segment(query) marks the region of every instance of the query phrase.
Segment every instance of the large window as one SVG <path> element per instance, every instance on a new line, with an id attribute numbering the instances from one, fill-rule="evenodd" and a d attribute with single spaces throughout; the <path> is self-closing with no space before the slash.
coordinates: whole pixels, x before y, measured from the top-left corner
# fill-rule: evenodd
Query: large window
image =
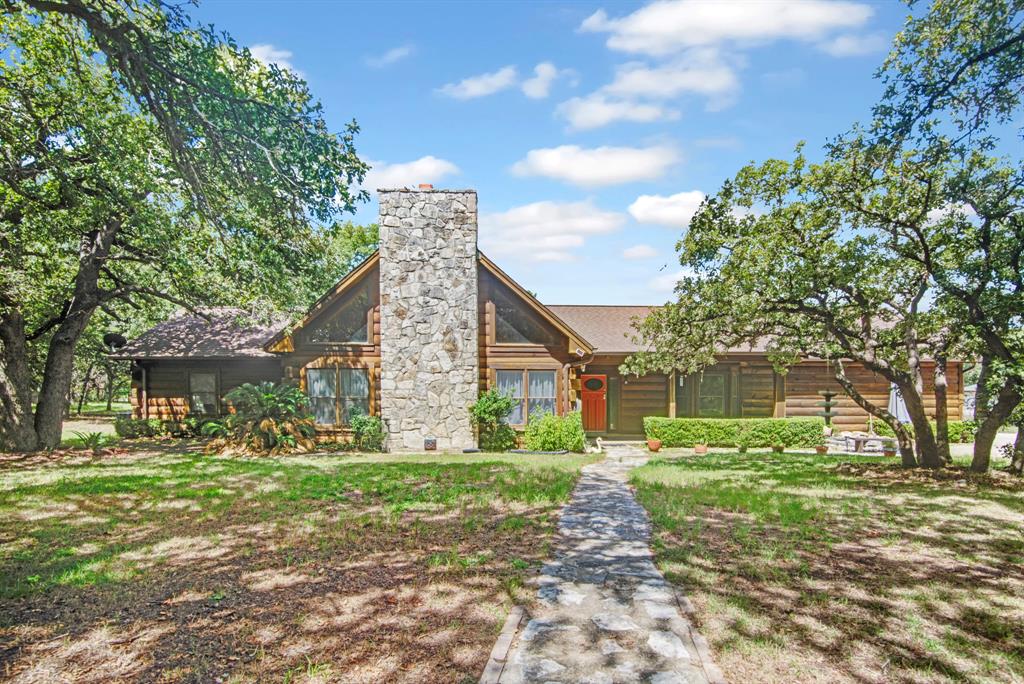
<path id="1" fill-rule="evenodd" d="M 311 368 L 306 370 L 306 387 L 310 402 L 310 407 L 317 424 L 347 426 L 354 415 L 369 413 L 369 378 L 367 369 L 355 368 Z"/>
<path id="2" fill-rule="evenodd" d="M 353 292 L 352 296 L 335 311 L 327 314 L 324 321 L 317 324 L 308 334 L 308 340 L 313 343 L 322 344 L 369 344 L 369 329 L 368 325 L 370 305 L 368 287 L 364 284 L 359 290 Z"/>
<path id="3" fill-rule="evenodd" d="M 531 416 L 539 412 L 556 413 L 556 372 L 552 370 L 527 370 L 497 370 L 497 387 L 500 392 L 516 400 L 516 404 L 506 420 L 510 425 L 525 425 Z"/>
<path id="4" fill-rule="evenodd" d="M 217 378 L 216 372 L 208 372 L 190 371 L 189 376 L 189 405 L 190 413 L 198 415 L 216 415 L 218 411 Z"/>

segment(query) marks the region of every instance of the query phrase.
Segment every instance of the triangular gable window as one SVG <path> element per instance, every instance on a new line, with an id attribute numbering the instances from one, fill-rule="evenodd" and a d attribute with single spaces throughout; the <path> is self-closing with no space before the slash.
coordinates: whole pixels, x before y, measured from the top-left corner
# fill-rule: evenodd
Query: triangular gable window
<path id="1" fill-rule="evenodd" d="M 500 344 L 525 344 L 558 345 L 558 337 L 532 315 L 525 303 L 514 300 L 498 290 L 494 294 L 495 318 L 495 341 Z"/>
<path id="2" fill-rule="evenodd" d="M 323 321 L 311 328 L 308 334 L 309 342 L 317 344 L 369 344 L 368 323 L 370 304 L 370 298 L 366 283 L 351 292 L 351 296 L 335 311 L 326 315 Z"/>

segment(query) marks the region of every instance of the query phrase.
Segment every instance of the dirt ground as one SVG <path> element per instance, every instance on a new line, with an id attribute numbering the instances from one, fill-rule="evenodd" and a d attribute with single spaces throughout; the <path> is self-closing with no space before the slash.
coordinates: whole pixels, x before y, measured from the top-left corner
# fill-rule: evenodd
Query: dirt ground
<path id="1" fill-rule="evenodd" d="M 503 457 L 332 457 L 296 459 L 222 459 L 191 452 L 151 452 L 132 450 L 96 459 L 73 453 L 60 460 L 10 459 L 0 464 L 0 678 L 10 682 L 383 682 L 471 682 L 478 678 L 497 633 L 527 574 L 546 556 L 554 512 L 570 491 L 584 457 L 569 457 L 554 467 Z"/>

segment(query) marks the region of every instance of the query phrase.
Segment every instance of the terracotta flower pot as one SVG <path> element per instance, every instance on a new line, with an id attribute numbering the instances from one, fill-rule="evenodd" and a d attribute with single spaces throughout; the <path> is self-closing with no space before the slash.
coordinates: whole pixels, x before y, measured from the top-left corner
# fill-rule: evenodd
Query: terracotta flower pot
<path id="1" fill-rule="evenodd" d="M 815 445 L 816 454 L 823 455 L 828 453 L 828 445 Z"/>
<path id="2" fill-rule="evenodd" d="M 648 449 L 652 452 L 658 452 L 662 446 L 662 441 L 657 439 L 647 439 L 647 445 Z"/>
<path id="3" fill-rule="evenodd" d="M 895 457 L 897 453 L 895 449 L 889 448 L 884 448 L 883 451 L 883 456 L 889 458 Z"/>
<path id="4" fill-rule="evenodd" d="M 694 453 L 699 455 L 708 453 L 708 445 L 704 444 L 697 444 L 694 448 Z"/>

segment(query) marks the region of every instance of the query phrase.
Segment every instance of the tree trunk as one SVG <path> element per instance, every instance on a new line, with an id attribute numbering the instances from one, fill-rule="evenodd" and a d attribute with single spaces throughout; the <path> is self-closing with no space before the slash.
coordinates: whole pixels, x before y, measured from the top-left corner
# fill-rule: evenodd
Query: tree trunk
<path id="1" fill-rule="evenodd" d="M 1017 433 L 1013 445 L 1013 449 L 1011 457 L 1010 471 L 1018 475 L 1024 474 L 1024 418 L 1017 423 Z"/>
<path id="2" fill-rule="evenodd" d="M 72 382 L 75 347 L 81 335 L 99 304 L 99 274 L 120 225 L 120 221 L 112 220 L 102 229 L 83 237 L 79 254 L 79 269 L 75 279 L 75 287 L 71 305 L 64 320 L 60 323 L 50 340 L 35 418 L 35 427 L 39 449 L 54 449 L 61 443 L 62 419 Z"/>
<path id="3" fill-rule="evenodd" d="M 0 310 L 0 447 L 7 450 L 20 451 L 34 451 L 37 447 L 37 437 L 34 429 L 32 404 L 34 385 L 31 370 L 28 364 L 28 355 L 25 336 L 24 320 L 20 311 L 13 307 Z"/>
<path id="4" fill-rule="evenodd" d="M 81 416 L 83 405 L 85 401 L 94 365 L 94 363 L 90 363 L 86 371 L 78 401 L 77 408 L 77 415 Z"/>
<path id="5" fill-rule="evenodd" d="M 917 461 L 920 466 L 930 468 L 942 468 L 943 462 L 939 455 L 937 443 L 926 413 L 922 396 L 917 387 L 911 383 L 896 381 L 901 393 L 914 429 L 914 438 L 917 454 Z"/>
<path id="6" fill-rule="evenodd" d="M 952 460 L 950 451 L 948 431 L 948 382 L 946 372 L 946 366 L 947 360 L 944 355 L 937 355 L 935 360 L 934 375 L 934 394 L 936 407 L 935 411 L 936 431 L 936 440 L 938 455 L 944 463 L 951 464 Z"/>
<path id="7" fill-rule="evenodd" d="M 1009 380 L 999 391 L 996 401 L 988 412 L 984 421 L 978 424 L 974 445 L 971 470 L 980 473 L 987 472 L 990 466 L 992 445 L 1000 427 L 1006 422 L 1022 398 L 1019 388 L 1014 380 Z"/>
<path id="8" fill-rule="evenodd" d="M 917 467 L 917 462 L 914 452 L 912 437 L 903 425 L 888 410 L 877 406 L 869 401 L 858 391 L 846 376 L 842 360 L 836 360 L 835 369 L 835 378 L 855 403 L 868 413 L 886 422 L 893 430 L 897 440 L 901 456 L 901 462 L 904 467 Z"/>
<path id="9" fill-rule="evenodd" d="M 986 355 L 982 357 L 979 375 L 976 386 L 975 401 L 975 406 L 973 418 L 979 425 L 987 419 L 989 411 L 990 394 L 988 388 L 988 384 L 991 373 L 991 357 Z"/>
<path id="10" fill-rule="evenodd" d="M 108 359 L 104 367 L 106 378 L 105 396 L 106 402 L 106 410 L 108 413 L 112 411 L 112 401 L 116 389 L 115 374 L 114 368 Z"/>

